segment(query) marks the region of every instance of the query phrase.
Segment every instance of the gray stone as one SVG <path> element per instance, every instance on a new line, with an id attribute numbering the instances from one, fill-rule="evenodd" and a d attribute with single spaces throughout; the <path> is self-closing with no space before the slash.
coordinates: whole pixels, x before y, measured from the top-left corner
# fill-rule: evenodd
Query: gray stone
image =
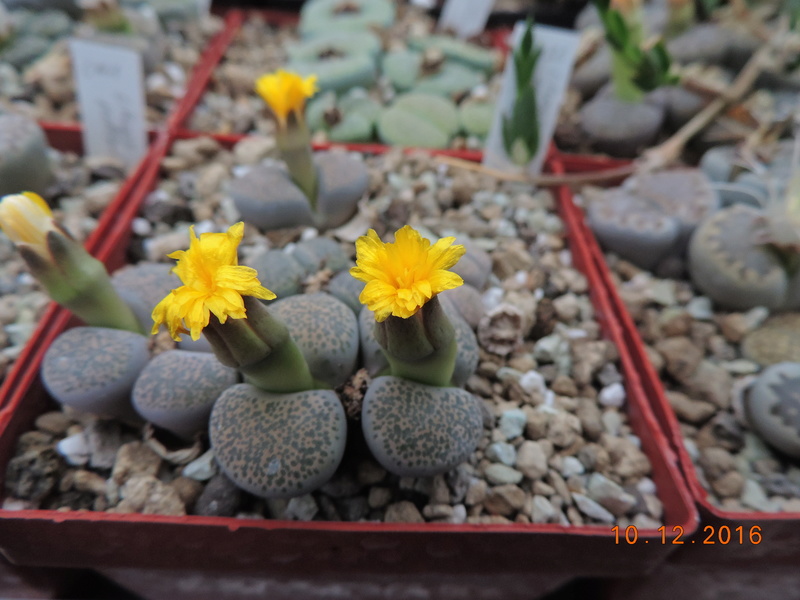
<path id="1" fill-rule="evenodd" d="M 572 496 L 578 509 L 585 515 L 593 519 L 606 523 L 613 523 L 615 519 L 614 515 L 599 504 L 590 498 L 581 494 L 573 493 Z"/>
<path id="2" fill-rule="evenodd" d="M 486 467 L 484 474 L 487 480 L 491 483 L 496 485 L 513 484 L 517 484 L 523 479 L 523 475 L 520 471 L 499 463 L 494 463 Z"/>
<path id="3" fill-rule="evenodd" d="M 515 448 L 511 444 L 500 442 L 495 442 L 488 447 L 485 452 L 486 457 L 493 462 L 501 463 L 513 467 L 516 461 L 516 457 L 517 453 Z"/>
<path id="4" fill-rule="evenodd" d="M 195 506 L 195 513 L 199 515 L 208 516 L 225 516 L 229 517 L 235 515 L 238 509 L 241 499 L 241 492 L 237 486 L 224 475 L 219 474 L 210 479 L 200 496 L 197 500 Z"/>
<path id="5" fill-rule="evenodd" d="M 540 495 L 534 495 L 531 502 L 531 518 L 534 523 L 549 523 L 554 521 L 558 513 L 548 499 Z"/>
<path id="6" fill-rule="evenodd" d="M 603 388 L 598 395 L 598 402 L 603 406 L 620 408 L 624 405 L 626 397 L 626 392 L 624 386 L 620 383 L 613 383 Z"/>
<path id="7" fill-rule="evenodd" d="M 589 498 L 595 501 L 616 516 L 621 516 L 627 513 L 636 503 L 636 498 L 632 495 L 627 493 L 617 484 L 600 473 L 593 473 L 589 478 L 587 486 L 587 494 Z"/>
<path id="8" fill-rule="evenodd" d="M 548 469 L 547 462 L 547 457 L 539 443 L 530 440 L 526 440 L 518 447 L 516 465 L 517 469 L 527 477 L 533 480 L 539 479 L 545 475 Z"/>
<path id="9" fill-rule="evenodd" d="M 208 450 L 199 457 L 186 465 L 180 473 L 184 476 L 199 481 L 207 481 L 213 477 L 218 473 L 218 467 L 215 461 L 213 450 Z"/>
<path id="10" fill-rule="evenodd" d="M 409 501 L 401 501 L 388 506 L 384 518 L 384 522 L 411 523 L 420 523 L 424 522 L 424 518 L 415 505 Z"/>
<path id="11" fill-rule="evenodd" d="M 527 419 L 525 413 L 519 409 L 504 410 L 499 419 L 498 428 L 507 440 L 511 440 L 523 434 Z"/>
<path id="12" fill-rule="evenodd" d="M 585 472 L 584 466 L 575 456 L 566 456 L 563 460 L 560 471 L 563 477 L 568 478 L 574 475 L 579 475 Z"/>

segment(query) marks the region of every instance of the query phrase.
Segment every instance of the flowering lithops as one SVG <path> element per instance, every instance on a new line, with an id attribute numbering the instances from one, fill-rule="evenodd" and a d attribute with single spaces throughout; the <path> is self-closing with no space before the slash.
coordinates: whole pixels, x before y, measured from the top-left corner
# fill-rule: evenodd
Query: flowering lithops
<path id="1" fill-rule="evenodd" d="M 395 243 L 383 243 L 373 230 L 356 242 L 357 262 L 350 274 L 366 283 L 360 298 L 365 307 L 359 319 L 368 326 L 369 310 L 374 314 L 374 336 L 383 351 L 389 375 L 373 381 L 364 398 L 362 413 L 362 427 L 368 446 L 384 468 L 402 476 L 423 476 L 444 472 L 467 459 L 476 446 L 482 430 L 482 420 L 479 402 L 472 394 L 452 386 L 455 371 L 460 382 L 465 381 L 477 364 L 476 346 L 467 350 L 468 362 L 461 372 L 457 372 L 458 340 L 474 333 L 459 316 L 455 328 L 437 299 L 437 294 L 463 284 L 461 277 L 449 271 L 466 251 L 462 245 L 453 246 L 454 238 L 444 238 L 433 244 L 407 225 L 395 233 Z M 372 349 L 368 357 L 373 371 L 380 369 L 380 360 Z"/>

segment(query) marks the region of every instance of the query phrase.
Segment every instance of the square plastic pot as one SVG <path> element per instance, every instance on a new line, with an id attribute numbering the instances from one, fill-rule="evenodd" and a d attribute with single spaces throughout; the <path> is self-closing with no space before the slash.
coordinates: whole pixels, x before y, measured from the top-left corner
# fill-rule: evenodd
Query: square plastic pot
<path id="1" fill-rule="evenodd" d="M 664 507 L 665 531 L 640 530 L 636 549 L 616 542 L 610 526 L 568 527 L 554 524 L 464 525 L 260 520 L 194 516 L 176 517 L 136 514 L 34 510 L 0 511 L 0 548 L 15 564 L 94 568 L 146 598 L 234 598 L 269 592 L 272 598 L 318 597 L 319 590 L 365 582 L 366 588 L 352 593 L 359 598 L 409 597 L 534 598 L 577 576 L 628 577 L 650 572 L 677 548 L 670 543 L 676 527 L 689 534 L 697 525 L 698 515 L 676 465 L 676 458 L 652 414 L 631 356 L 627 352 L 616 318 L 582 237 L 583 230 L 566 221 L 574 266 L 587 276 L 596 314 L 606 336 L 616 344 L 627 389 L 629 421 L 652 465 L 652 476 Z M 25 365 L 25 372 L 0 413 L 0 474 L 12 455 L 17 437 L 31 428 L 36 416 L 53 407 L 37 373 L 45 350 L 58 334 L 75 322 L 65 310 L 54 308 Z M 163 136 L 156 141 L 139 185 L 132 190 L 117 221 L 106 228 L 95 254 L 112 269 L 124 264 L 132 217 L 157 180 L 158 167 L 172 140 Z M 568 190 L 558 189 L 559 204 L 563 207 Z"/>
<path id="2" fill-rule="evenodd" d="M 574 230 L 578 231 L 592 257 L 601 285 L 605 289 L 618 322 L 621 327 L 624 341 L 641 379 L 642 386 L 660 426 L 678 459 L 693 499 L 699 509 L 701 523 L 694 536 L 685 536 L 679 550 L 670 557 L 670 562 L 685 564 L 688 570 L 700 565 L 736 567 L 731 577 L 753 578 L 771 570 L 797 566 L 800 562 L 800 513 L 733 512 L 722 510 L 707 501 L 707 492 L 700 483 L 696 469 L 684 446 L 678 420 L 665 395 L 664 387 L 647 356 L 644 345 L 631 316 L 617 291 L 602 251 L 584 217 L 583 211 L 570 200 L 565 203 L 565 218 Z M 588 157 L 581 157 L 582 169 L 598 171 L 605 168 Z"/>

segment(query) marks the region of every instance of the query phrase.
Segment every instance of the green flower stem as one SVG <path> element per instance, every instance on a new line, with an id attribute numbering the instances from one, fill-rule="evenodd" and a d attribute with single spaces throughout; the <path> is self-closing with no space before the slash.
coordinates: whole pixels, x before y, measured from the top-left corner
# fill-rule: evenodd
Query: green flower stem
<path id="1" fill-rule="evenodd" d="M 624 57 L 618 50 L 612 50 L 612 80 L 616 97 L 620 100 L 625 102 L 636 103 L 641 101 L 644 95 L 642 91 L 634 84 L 633 79 L 635 73 L 635 69 Z"/>
<path id="2" fill-rule="evenodd" d="M 295 184 L 301 189 L 308 199 L 314 212 L 316 212 L 318 187 L 317 178 L 317 170 L 313 160 L 313 152 L 311 146 L 311 135 L 305 122 L 296 118 L 291 113 L 285 126 L 279 124 L 276 133 L 276 143 L 282 159 L 286 162 L 291 177 Z"/>
<path id="3" fill-rule="evenodd" d="M 245 296 L 244 300 L 247 317 L 243 319 L 228 319 L 223 325 L 213 314 L 204 332 L 220 362 L 242 372 L 247 382 L 266 391 L 274 393 L 290 393 L 325 387 L 314 380 L 304 357 L 282 322 L 275 319 L 264 305 L 256 298 Z"/>
<path id="4" fill-rule="evenodd" d="M 457 351 L 454 328 L 442 309 L 436 296 L 414 315 L 406 319 L 390 316 L 384 321 L 375 325 L 375 336 L 382 348 L 389 362 L 391 375 L 408 379 L 432 386 L 450 386 L 454 370 Z"/>
<path id="5" fill-rule="evenodd" d="M 118 295 L 112 284 L 104 265 L 88 253 L 81 244 L 61 231 L 49 231 L 46 239 L 50 258 L 43 257 L 31 248 L 23 244 L 19 244 L 19 251 L 34 275 L 43 285 L 52 299 L 72 312 L 88 325 L 131 331 L 137 333 L 145 333 L 131 309 Z"/>

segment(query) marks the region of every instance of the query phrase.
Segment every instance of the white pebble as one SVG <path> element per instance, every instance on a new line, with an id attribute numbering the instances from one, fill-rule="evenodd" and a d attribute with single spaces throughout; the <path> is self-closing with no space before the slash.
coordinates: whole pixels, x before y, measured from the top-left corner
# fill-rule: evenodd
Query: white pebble
<path id="1" fill-rule="evenodd" d="M 575 456 L 565 456 L 562 462 L 561 475 L 566 479 L 573 475 L 580 475 L 584 473 L 585 469 L 582 463 Z"/>
<path id="2" fill-rule="evenodd" d="M 139 217 L 133 219 L 131 226 L 132 231 L 137 235 L 144 237 L 150 235 L 152 232 L 152 227 L 149 220 Z"/>
<path id="3" fill-rule="evenodd" d="M 568 267 L 572 265 L 572 258 L 570 250 L 564 249 L 559 252 L 559 260 L 563 266 L 567 266 Z"/>
<path id="4" fill-rule="evenodd" d="M 714 315 L 711 301 L 708 297 L 702 296 L 698 296 L 693 298 L 687 303 L 685 308 L 692 318 L 700 320 L 711 320 Z"/>
<path id="5" fill-rule="evenodd" d="M 529 393 L 538 393 L 544 395 L 547 391 L 547 387 L 543 376 L 538 371 L 530 370 L 523 374 L 519 379 L 519 383 L 523 390 Z"/>
<path id="6" fill-rule="evenodd" d="M 207 219 L 197 223 L 194 228 L 195 234 L 199 236 L 200 234 L 205 233 L 210 233 L 217 232 L 218 226 L 211 220 Z"/>
<path id="7" fill-rule="evenodd" d="M 56 446 L 56 451 L 63 456 L 68 464 L 75 466 L 81 466 L 87 464 L 90 456 L 90 450 L 88 442 L 84 434 L 81 432 L 65 438 L 58 442 Z"/>
<path id="8" fill-rule="evenodd" d="M 498 287 L 492 287 L 483 292 L 482 299 L 483 305 L 487 312 L 494 309 L 501 304 L 504 293 L 502 288 Z"/>
<path id="9" fill-rule="evenodd" d="M 625 404 L 626 394 L 624 386 L 620 383 L 613 383 L 603 388 L 598 395 L 598 400 L 601 405 L 608 407 L 621 407 Z"/>
<path id="10" fill-rule="evenodd" d="M 644 495 L 652 495 L 656 493 L 656 486 L 652 479 L 644 477 L 638 481 L 635 486 L 638 492 Z"/>
<path id="11" fill-rule="evenodd" d="M 319 233 L 317 229 L 312 227 L 306 227 L 301 233 L 300 237 L 301 241 L 308 241 L 314 239 L 318 237 Z"/>

